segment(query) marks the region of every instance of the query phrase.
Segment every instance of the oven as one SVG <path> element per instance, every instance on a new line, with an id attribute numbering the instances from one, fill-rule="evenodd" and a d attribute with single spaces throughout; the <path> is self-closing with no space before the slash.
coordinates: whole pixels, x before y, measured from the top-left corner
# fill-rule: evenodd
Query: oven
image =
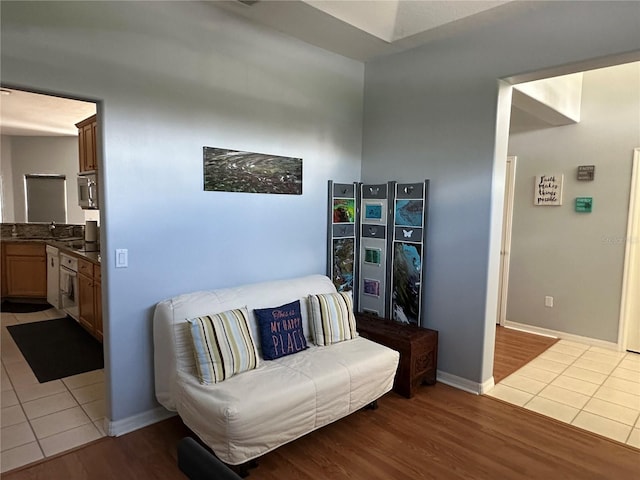
<path id="1" fill-rule="evenodd" d="M 79 321 L 78 290 L 78 280 L 77 276 L 78 266 L 78 259 L 60 252 L 60 289 L 61 309 L 77 321 Z"/>

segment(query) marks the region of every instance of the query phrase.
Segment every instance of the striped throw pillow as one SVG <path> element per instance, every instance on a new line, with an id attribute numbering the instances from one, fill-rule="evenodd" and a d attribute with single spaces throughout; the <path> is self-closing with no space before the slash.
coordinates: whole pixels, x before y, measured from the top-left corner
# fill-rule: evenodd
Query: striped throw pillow
<path id="1" fill-rule="evenodd" d="M 352 300 L 350 294 L 343 292 L 332 294 L 320 294 L 308 296 L 310 313 L 314 332 L 314 341 L 316 345 L 321 346 L 329 345 L 357 337 L 356 324 L 355 318 L 353 313 Z"/>
<path id="2" fill-rule="evenodd" d="M 248 312 L 246 308 L 240 308 L 216 314 L 189 319 L 190 327 L 199 379 L 201 384 L 211 384 L 220 382 L 242 372 L 257 368 L 258 364 L 258 352 L 248 324 Z"/>

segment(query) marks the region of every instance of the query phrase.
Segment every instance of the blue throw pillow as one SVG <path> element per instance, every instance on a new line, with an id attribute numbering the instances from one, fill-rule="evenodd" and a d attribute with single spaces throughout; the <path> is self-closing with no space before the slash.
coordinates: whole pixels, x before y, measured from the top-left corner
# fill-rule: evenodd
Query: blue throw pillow
<path id="1" fill-rule="evenodd" d="M 259 326 L 261 341 L 262 353 L 264 360 L 271 360 L 279 358 L 283 356 L 293 354 L 308 348 L 303 329 L 299 300 L 294 302 L 273 308 L 255 309 L 254 312 Z"/>

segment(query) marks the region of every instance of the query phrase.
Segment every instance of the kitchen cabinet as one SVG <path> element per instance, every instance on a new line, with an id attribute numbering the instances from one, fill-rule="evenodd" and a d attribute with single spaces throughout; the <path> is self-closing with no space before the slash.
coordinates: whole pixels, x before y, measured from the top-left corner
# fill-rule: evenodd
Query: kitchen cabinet
<path id="1" fill-rule="evenodd" d="M 34 298 L 47 298 L 47 279 L 45 246 L 41 243 L 15 242 L 4 244 L 3 263 L 5 270 L 6 296 L 11 297 Z"/>
<path id="2" fill-rule="evenodd" d="M 100 266 L 79 258 L 78 263 L 78 294 L 79 322 L 86 330 L 99 340 L 102 341 L 102 312 L 101 285 Z"/>
<path id="3" fill-rule="evenodd" d="M 95 330 L 95 337 L 102 342 L 103 340 L 102 308 L 101 276 L 101 269 L 100 265 L 94 265 L 94 308 Z"/>
<path id="4" fill-rule="evenodd" d="M 97 170 L 97 148 L 96 144 L 97 126 L 96 114 L 76 124 L 78 131 L 79 159 L 79 168 L 80 172 Z"/>
<path id="5" fill-rule="evenodd" d="M 46 244 L 47 276 L 47 302 L 55 308 L 61 308 L 60 295 L 60 269 L 59 250 L 52 246 Z"/>
<path id="6" fill-rule="evenodd" d="M 78 295 L 79 321 L 82 326 L 93 335 L 95 331 L 94 300 L 94 292 L 93 269 L 91 262 L 80 259 L 78 261 Z"/>
<path id="7" fill-rule="evenodd" d="M 0 268 L 0 296 L 4 299 L 7 295 L 6 269 L 6 262 L 5 245 L 3 242 L 0 246 L 0 253 L 1 257 Z"/>

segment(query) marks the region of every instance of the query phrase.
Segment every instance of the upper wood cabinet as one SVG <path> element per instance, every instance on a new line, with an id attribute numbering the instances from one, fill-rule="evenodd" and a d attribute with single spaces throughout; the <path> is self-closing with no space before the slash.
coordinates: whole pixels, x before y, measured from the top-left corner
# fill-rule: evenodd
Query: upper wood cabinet
<path id="1" fill-rule="evenodd" d="M 96 115 L 94 115 L 76 124 L 78 131 L 79 157 L 79 168 L 80 172 L 97 170 L 97 155 L 96 140 L 97 124 Z"/>

